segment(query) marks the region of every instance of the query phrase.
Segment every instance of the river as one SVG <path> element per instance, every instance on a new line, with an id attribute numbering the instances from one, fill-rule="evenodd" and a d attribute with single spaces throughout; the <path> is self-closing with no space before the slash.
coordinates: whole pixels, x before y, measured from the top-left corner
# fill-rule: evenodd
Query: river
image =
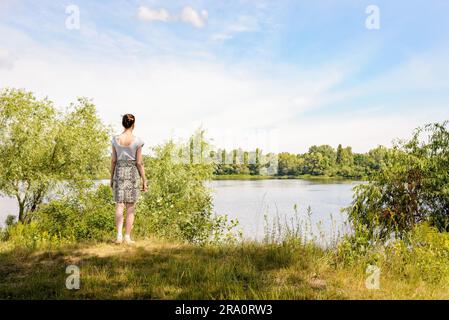
<path id="1" fill-rule="evenodd" d="M 259 240 L 264 237 L 265 221 L 272 222 L 274 217 L 280 217 L 282 221 L 287 220 L 295 216 L 295 204 L 296 206 L 296 217 L 300 218 L 302 222 L 312 225 L 312 234 L 324 236 L 328 240 L 334 237 L 339 233 L 343 233 L 347 231 L 345 214 L 341 213 L 341 208 L 348 206 L 352 199 L 352 189 L 358 182 L 307 180 L 234 180 L 212 181 L 209 185 L 213 188 L 214 204 L 214 211 L 218 214 L 227 214 L 230 219 L 238 219 L 240 228 L 245 238 Z M 3 226 L 7 215 L 17 213 L 17 205 L 14 198 L 0 197 L 0 221 Z M 311 213 L 310 218 L 307 213 L 308 206 Z"/>

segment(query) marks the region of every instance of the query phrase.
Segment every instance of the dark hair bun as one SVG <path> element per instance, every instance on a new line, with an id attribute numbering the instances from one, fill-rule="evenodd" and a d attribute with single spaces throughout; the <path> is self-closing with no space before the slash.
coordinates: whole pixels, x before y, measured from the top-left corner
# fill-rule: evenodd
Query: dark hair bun
<path id="1" fill-rule="evenodd" d="M 131 127 L 132 127 L 135 122 L 135 117 L 131 114 L 125 114 L 122 119 L 122 123 L 123 127 L 127 129 Z"/>

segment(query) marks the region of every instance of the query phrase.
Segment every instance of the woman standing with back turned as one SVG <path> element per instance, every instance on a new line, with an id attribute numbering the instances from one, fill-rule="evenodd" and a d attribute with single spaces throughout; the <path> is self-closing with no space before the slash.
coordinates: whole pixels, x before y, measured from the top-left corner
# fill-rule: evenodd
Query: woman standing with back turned
<path id="1" fill-rule="evenodd" d="M 125 242 L 129 244 L 135 243 L 130 238 L 134 220 L 135 205 L 139 196 L 140 191 L 147 192 L 147 183 L 143 164 L 142 153 L 142 149 L 144 142 L 139 138 L 132 135 L 135 125 L 135 117 L 131 114 L 125 114 L 122 119 L 122 123 L 124 130 L 121 134 L 113 137 L 112 140 L 111 180 L 110 184 L 113 190 L 113 195 L 116 206 L 115 218 L 117 230 L 117 236 L 116 243 L 123 243 L 122 233 L 124 216 L 123 212 L 126 205 L 126 211 Z M 140 180 L 142 188 L 139 188 Z"/>

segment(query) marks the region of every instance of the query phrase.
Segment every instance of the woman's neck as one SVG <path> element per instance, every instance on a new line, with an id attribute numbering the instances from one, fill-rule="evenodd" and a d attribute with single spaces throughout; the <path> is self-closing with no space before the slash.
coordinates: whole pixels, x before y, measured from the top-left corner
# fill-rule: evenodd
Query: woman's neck
<path id="1" fill-rule="evenodd" d="M 129 128 L 131 129 L 125 129 L 123 132 L 123 133 L 128 135 L 132 135 L 133 131 L 133 129 Z"/>

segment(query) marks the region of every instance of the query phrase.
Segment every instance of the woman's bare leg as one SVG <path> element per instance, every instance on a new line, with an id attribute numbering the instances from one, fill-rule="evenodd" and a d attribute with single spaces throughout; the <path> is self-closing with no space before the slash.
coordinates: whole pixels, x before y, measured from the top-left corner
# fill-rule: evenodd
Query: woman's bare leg
<path id="1" fill-rule="evenodd" d="M 116 222 L 117 234 L 117 242 L 121 242 L 122 240 L 122 236 L 123 222 L 124 218 L 123 215 L 123 211 L 125 206 L 124 203 L 116 203 L 115 222 Z"/>
<path id="2" fill-rule="evenodd" d="M 126 216 L 125 235 L 125 240 L 129 242 L 131 241 L 130 236 L 133 226 L 134 219 L 135 203 L 126 203 Z"/>

